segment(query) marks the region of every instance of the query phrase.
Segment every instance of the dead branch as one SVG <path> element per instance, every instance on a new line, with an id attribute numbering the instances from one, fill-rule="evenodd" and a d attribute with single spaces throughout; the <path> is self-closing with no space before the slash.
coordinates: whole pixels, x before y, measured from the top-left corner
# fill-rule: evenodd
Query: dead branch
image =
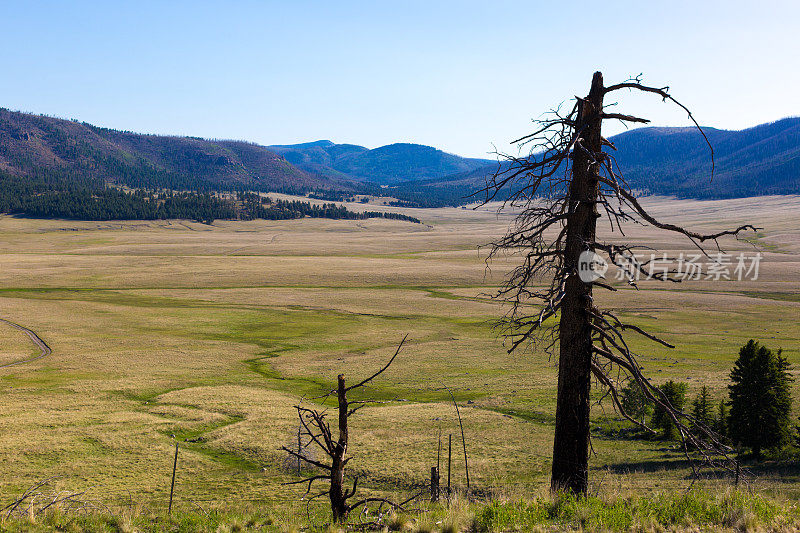
<path id="1" fill-rule="evenodd" d="M 49 510 L 58 509 L 65 512 L 70 512 L 102 508 L 108 510 L 106 506 L 101 503 L 91 501 L 82 498 L 87 492 L 86 490 L 74 492 L 54 489 L 51 484 L 60 476 L 53 476 L 39 481 L 23 492 L 23 494 L 0 510 L 0 515 L 4 515 L 3 519 L 8 519 L 15 514 L 21 517 L 37 516 L 45 513 Z"/>

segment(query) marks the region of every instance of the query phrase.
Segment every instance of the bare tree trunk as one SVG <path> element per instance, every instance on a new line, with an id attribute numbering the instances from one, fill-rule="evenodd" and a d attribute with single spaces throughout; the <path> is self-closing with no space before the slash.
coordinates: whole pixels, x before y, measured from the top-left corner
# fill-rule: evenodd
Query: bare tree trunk
<path id="1" fill-rule="evenodd" d="M 545 118 L 536 121 L 535 131 L 512 142 L 530 149 L 527 156 L 501 154 L 503 162 L 481 191 L 486 193 L 484 204 L 499 199 L 508 207 L 521 208 L 507 233 L 491 247 L 490 260 L 510 250 L 525 257 L 499 289 L 496 297 L 512 305 L 502 321 L 504 335 L 510 343 L 509 351 L 547 341 L 547 352 L 560 342 L 556 419 L 551 488 L 585 495 L 588 488 L 590 377 L 594 376 L 604 394 L 624 418 L 640 426 L 639 421 L 627 414 L 619 396 L 620 385 L 634 384 L 652 404 L 665 411 L 680 432 L 684 448 L 696 475 L 694 460 L 687 450 L 699 450 L 704 463 L 736 473 L 738 467 L 728 454 L 728 448 L 713 431 L 671 405 L 666 396 L 644 374 L 637 355 L 629 350 L 625 332 L 634 333 L 671 349 L 674 345 L 620 319 L 612 311 L 600 309 L 593 300 L 592 287 L 617 290 L 613 287 L 581 276 L 581 253 L 592 252 L 588 258 L 595 266 L 604 260 L 599 253 L 626 271 L 633 286 L 640 273 L 660 281 L 681 281 L 678 269 L 656 274 L 635 262 L 637 246 L 624 242 L 596 241 L 597 217 L 606 216 L 613 232 L 624 235 L 622 224 L 643 224 L 684 236 L 705 254 L 716 251 L 707 247 L 706 242 L 719 246 L 719 239 L 759 229 L 750 224 L 705 234 L 656 219 L 645 209 L 617 169 L 613 158 L 603 148 L 617 149 L 601 136 L 602 120 L 617 120 L 623 123 L 646 124 L 648 119 L 622 113 L 605 112 L 602 107 L 605 95 L 621 91 L 634 91 L 658 96 L 683 110 L 710 148 L 712 177 L 715 169 L 713 147 L 689 109 L 669 94 L 669 88 L 643 85 L 639 76 L 604 88 L 602 74 L 596 72 L 587 98 L 579 98 L 566 114 L 560 106 Z M 533 300 L 543 305 L 531 314 Z M 541 286 L 540 279 L 550 281 Z"/>
<path id="2" fill-rule="evenodd" d="M 599 167 L 584 152 L 576 148 L 573 152 L 572 177 L 569 188 L 569 207 L 564 262 L 570 273 L 566 281 L 559 326 L 560 348 L 555 432 L 551 484 L 551 491 L 565 490 L 577 494 L 586 494 L 588 487 L 588 472 L 590 389 L 592 350 L 591 318 L 592 314 L 592 285 L 581 280 L 578 274 L 580 256 L 595 239 L 596 229 Z M 577 131 L 581 131 L 582 145 L 592 153 L 599 154 L 602 148 L 601 141 L 602 105 L 604 92 L 602 73 L 595 72 L 588 98 L 579 102 Z"/>
<path id="3" fill-rule="evenodd" d="M 338 378 L 338 386 L 337 390 L 339 422 L 339 437 L 332 456 L 330 487 L 330 501 L 334 522 L 340 522 L 346 518 L 348 510 L 344 486 L 344 460 L 347 449 L 348 439 L 348 413 L 349 407 L 347 399 L 344 375 L 340 374 Z"/>

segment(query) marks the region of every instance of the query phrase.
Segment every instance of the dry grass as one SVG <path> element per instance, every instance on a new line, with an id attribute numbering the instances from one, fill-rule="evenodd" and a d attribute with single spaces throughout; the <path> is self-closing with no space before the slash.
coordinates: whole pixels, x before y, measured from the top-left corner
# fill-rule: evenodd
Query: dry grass
<path id="1" fill-rule="evenodd" d="M 0 365 L 8 364 L 34 357 L 40 353 L 39 349 L 33 345 L 26 335 L 22 334 L 19 330 L 4 322 L 0 322 Z"/>

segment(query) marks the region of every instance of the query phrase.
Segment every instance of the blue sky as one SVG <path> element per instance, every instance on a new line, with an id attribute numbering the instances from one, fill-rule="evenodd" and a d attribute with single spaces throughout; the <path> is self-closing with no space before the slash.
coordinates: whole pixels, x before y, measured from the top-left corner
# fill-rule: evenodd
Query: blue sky
<path id="1" fill-rule="evenodd" d="M 373 147 L 394 142 L 418 142 L 463 155 L 484 156 L 494 148 L 511 150 L 507 142 L 527 132 L 532 118 L 572 95 L 585 93 L 593 71 L 602 69 L 608 84 L 642 72 L 647 83 L 671 86 L 673 94 L 692 108 L 702 124 L 738 129 L 800 113 L 800 1 L 791 1 L 597 2 L 413 1 L 331 2 L 161 1 L 2 1 L 0 107 L 71 118 L 122 130 L 248 140 L 264 144 L 293 143 L 325 138 Z M 650 117 L 658 125 L 687 125 L 684 114 L 654 99 L 623 95 L 620 109 Z"/>

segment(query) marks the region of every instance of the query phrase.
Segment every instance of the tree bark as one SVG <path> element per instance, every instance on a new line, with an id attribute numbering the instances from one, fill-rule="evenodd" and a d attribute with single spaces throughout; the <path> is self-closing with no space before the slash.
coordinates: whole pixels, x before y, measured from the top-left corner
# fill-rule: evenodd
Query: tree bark
<path id="1" fill-rule="evenodd" d="M 330 485 L 330 490 L 329 494 L 334 522 L 342 522 L 347 516 L 347 506 L 344 485 L 344 475 L 345 457 L 348 441 L 348 411 L 349 407 L 347 399 L 344 375 L 340 374 L 338 378 L 337 396 L 338 400 L 338 423 L 339 435 L 332 458 Z"/>
<path id="2" fill-rule="evenodd" d="M 560 348 L 555 432 L 551 484 L 552 491 L 568 491 L 578 495 L 585 495 L 588 488 L 588 475 L 590 388 L 592 349 L 590 314 L 592 306 L 592 284 L 581 280 L 578 273 L 580 253 L 591 248 L 586 244 L 594 242 L 596 231 L 599 168 L 582 149 L 574 149 L 572 159 L 572 177 L 569 187 L 569 206 L 564 261 L 570 273 L 566 281 L 559 326 Z M 602 148 L 601 137 L 603 94 L 603 80 L 601 72 L 595 72 L 588 97 L 580 101 L 576 131 L 580 131 L 581 143 L 589 152 L 599 154 Z"/>

